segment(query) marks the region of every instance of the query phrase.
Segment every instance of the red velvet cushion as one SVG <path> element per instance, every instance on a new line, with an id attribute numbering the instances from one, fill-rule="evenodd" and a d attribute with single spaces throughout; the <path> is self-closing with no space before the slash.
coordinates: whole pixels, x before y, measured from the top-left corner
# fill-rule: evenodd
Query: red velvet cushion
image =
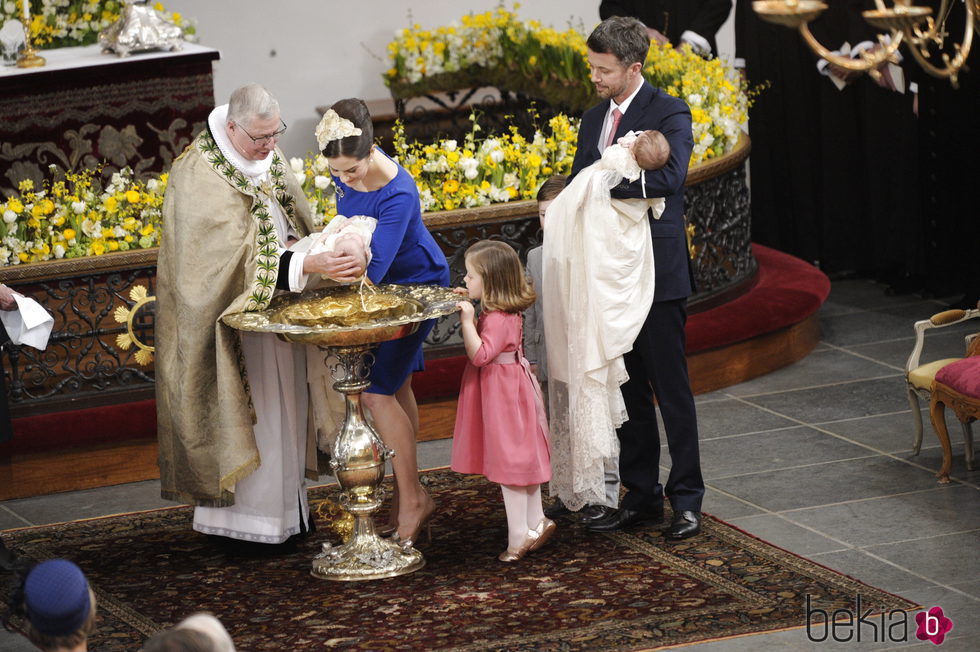
<path id="1" fill-rule="evenodd" d="M 973 356 L 948 364 L 937 372 L 935 379 L 937 383 L 940 383 L 962 395 L 980 399 L 980 356 Z"/>

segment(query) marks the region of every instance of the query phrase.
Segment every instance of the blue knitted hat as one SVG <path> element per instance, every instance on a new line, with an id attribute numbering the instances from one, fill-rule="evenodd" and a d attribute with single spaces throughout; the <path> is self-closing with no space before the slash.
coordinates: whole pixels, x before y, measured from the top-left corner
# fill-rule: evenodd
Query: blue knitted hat
<path id="1" fill-rule="evenodd" d="M 24 585 L 24 602 L 29 620 L 36 631 L 46 636 L 64 636 L 79 630 L 86 621 L 90 613 L 91 605 L 88 583 L 80 568 L 70 561 L 58 559 L 41 562 L 29 572 Z"/>

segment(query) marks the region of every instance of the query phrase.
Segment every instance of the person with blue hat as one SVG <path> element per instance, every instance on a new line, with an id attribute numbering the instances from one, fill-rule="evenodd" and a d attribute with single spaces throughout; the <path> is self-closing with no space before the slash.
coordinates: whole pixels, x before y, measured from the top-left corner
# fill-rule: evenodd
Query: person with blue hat
<path id="1" fill-rule="evenodd" d="M 54 559 L 41 562 L 29 570 L 23 583 L 20 609 L 27 621 L 26 634 L 29 640 L 45 652 L 86 652 L 88 636 L 94 631 L 96 619 L 96 602 L 95 597 L 82 570 L 72 562 L 62 559 Z"/>

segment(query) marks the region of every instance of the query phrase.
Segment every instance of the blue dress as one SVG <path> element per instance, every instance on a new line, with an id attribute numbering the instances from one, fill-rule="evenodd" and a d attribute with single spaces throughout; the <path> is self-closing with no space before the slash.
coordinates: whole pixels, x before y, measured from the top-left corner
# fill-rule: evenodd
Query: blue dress
<path id="1" fill-rule="evenodd" d="M 337 208 L 339 214 L 349 217 L 361 215 L 377 218 L 378 222 L 371 241 L 372 259 L 367 270 L 368 277 L 376 284 L 389 283 L 399 284 L 410 283 L 432 284 L 448 286 L 450 282 L 449 266 L 445 256 L 422 221 L 419 195 L 414 179 L 399 165 L 397 174 L 387 185 L 375 191 L 363 192 L 352 189 L 335 176 L 333 180 L 338 189 Z M 371 373 L 372 385 L 365 391 L 389 395 L 394 394 L 411 373 L 424 369 L 422 343 L 435 324 L 430 320 L 420 325 L 417 332 L 407 337 L 380 344 L 375 351 L 375 363 Z"/>

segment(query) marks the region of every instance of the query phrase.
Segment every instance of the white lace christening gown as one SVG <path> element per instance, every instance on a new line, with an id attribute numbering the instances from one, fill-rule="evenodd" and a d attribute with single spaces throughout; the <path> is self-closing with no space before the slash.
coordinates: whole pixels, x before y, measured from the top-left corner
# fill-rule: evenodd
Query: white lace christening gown
<path id="1" fill-rule="evenodd" d="M 553 475 L 550 494 L 558 496 L 573 511 L 587 504 L 605 504 L 604 460 L 618 458 L 619 445 L 615 430 L 628 418 L 619 386 L 628 379 L 622 355 L 630 350 L 651 307 L 654 293 L 654 259 L 647 211 L 659 218 L 665 207 L 664 198 L 623 200 L 610 198 L 610 192 L 624 177 L 634 182 L 642 174 L 630 150 L 618 143 L 606 148 L 600 160 L 581 171 L 550 205 L 545 218 L 542 289 L 548 361 Z"/>

